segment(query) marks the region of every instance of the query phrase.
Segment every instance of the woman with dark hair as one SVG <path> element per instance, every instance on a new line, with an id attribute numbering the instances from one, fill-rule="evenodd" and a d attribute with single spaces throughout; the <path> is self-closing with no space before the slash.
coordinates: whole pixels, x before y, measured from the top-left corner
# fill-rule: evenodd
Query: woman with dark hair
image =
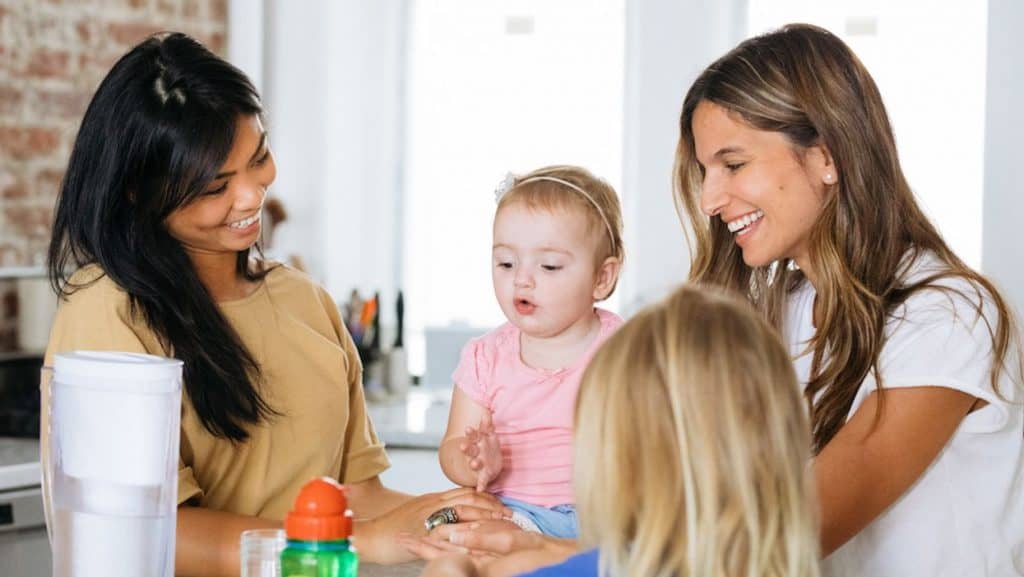
<path id="1" fill-rule="evenodd" d="M 745 41 L 708 67 L 693 84 L 683 102 L 676 160 L 676 185 L 679 204 L 688 216 L 695 242 L 690 281 L 726 287 L 746 296 L 786 338 L 810 409 L 815 457 L 813 465 L 821 508 L 825 576 L 1021 575 L 1024 570 L 1024 419 L 1019 338 L 1011 311 L 993 284 L 957 257 L 919 207 L 901 169 L 893 133 L 879 91 L 865 67 L 841 40 L 817 26 L 793 25 Z"/>
<path id="2" fill-rule="evenodd" d="M 415 498 L 386 489 L 377 477 L 389 463 L 366 412 L 357 353 L 329 293 L 299 272 L 264 260 L 253 249 L 260 233 L 262 205 L 276 170 L 262 121 L 260 97 L 244 74 L 182 33 L 150 37 L 119 60 L 103 81 L 84 115 L 59 196 L 49 257 L 50 277 L 61 299 L 46 356 L 74 349 L 131 351 L 176 357 L 185 363 L 179 470 L 178 573 L 193 575 L 237 575 L 239 533 L 246 529 L 279 525 L 301 485 L 314 476 L 331 476 L 346 484 L 356 518 L 355 539 L 365 560 L 390 563 L 407 556 L 391 537 L 397 530 L 422 532 L 424 519 L 442 507 L 454 506 L 459 518 L 467 520 L 500 516 L 503 508 L 491 498 L 463 489 Z"/>

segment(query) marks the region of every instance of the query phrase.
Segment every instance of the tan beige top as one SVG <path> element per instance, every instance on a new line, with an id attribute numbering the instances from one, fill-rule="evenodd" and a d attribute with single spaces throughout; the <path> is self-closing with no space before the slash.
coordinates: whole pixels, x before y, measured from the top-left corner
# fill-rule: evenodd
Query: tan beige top
<path id="1" fill-rule="evenodd" d="M 305 275 L 282 265 L 272 270 L 253 294 L 243 299 L 220 303 L 221 310 L 261 366 L 265 382 L 261 391 L 270 406 L 283 415 L 249 428 L 250 440 L 239 444 L 215 437 L 202 427 L 187 398 L 183 394 L 178 504 L 191 500 L 213 509 L 280 520 L 290 508 L 301 486 L 313 476 L 329 476 L 349 484 L 370 479 L 388 468 L 389 461 L 369 419 L 361 384 L 361 367 L 355 347 L 329 294 Z M 73 350 L 113 350 L 169 356 L 142 318 L 130 313 L 128 295 L 94 265 L 78 271 L 71 280 L 76 283 L 101 276 L 95 283 L 76 292 L 59 306 L 45 356 L 49 366 L 55 353 Z"/>

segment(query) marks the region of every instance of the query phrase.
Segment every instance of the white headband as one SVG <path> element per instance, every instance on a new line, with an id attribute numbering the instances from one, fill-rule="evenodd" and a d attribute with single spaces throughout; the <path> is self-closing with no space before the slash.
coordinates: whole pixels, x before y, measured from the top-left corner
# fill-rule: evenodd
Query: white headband
<path id="1" fill-rule="evenodd" d="M 499 202 L 503 195 L 512 189 L 516 187 L 527 183 L 539 181 L 547 181 L 557 183 L 569 188 L 579 193 L 591 203 L 597 211 L 605 225 L 611 242 L 613 253 L 617 252 L 616 240 L 611 224 L 602 208 L 590 194 L 582 188 L 566 180 L 555 177 L 547 176 L 535 176 L 516 182 L 516 177 L 511 172 L 507 172 L 505 177 L 495 189 L 495 200 Z"/>

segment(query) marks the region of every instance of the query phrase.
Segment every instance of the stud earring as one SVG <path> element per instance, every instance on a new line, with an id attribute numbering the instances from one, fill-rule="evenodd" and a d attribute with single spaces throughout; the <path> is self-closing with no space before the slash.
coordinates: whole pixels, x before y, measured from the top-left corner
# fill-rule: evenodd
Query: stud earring
<path id="1" fill-rule="evenodd" d="M 827 184 L 831 184 L 833 182 L 834 178 L 832 173 L 826 173 L 824 176 L 824 180 Z"/>

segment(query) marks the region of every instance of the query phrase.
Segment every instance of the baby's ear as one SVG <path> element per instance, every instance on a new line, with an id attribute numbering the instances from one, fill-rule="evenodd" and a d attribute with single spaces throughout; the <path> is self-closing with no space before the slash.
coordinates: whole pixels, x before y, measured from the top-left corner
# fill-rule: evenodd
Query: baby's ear
<path id="1" fill-rule="evenodd" d="M 595 302 L 602 301 L 609 297 L 615 286 L 618 278 L 621 267 L 621 262 L 619 258 L 614 256 L 610 256 L 605 259 L 598 268 L 596 276 L 593 294 L 593 298 Z"/>

